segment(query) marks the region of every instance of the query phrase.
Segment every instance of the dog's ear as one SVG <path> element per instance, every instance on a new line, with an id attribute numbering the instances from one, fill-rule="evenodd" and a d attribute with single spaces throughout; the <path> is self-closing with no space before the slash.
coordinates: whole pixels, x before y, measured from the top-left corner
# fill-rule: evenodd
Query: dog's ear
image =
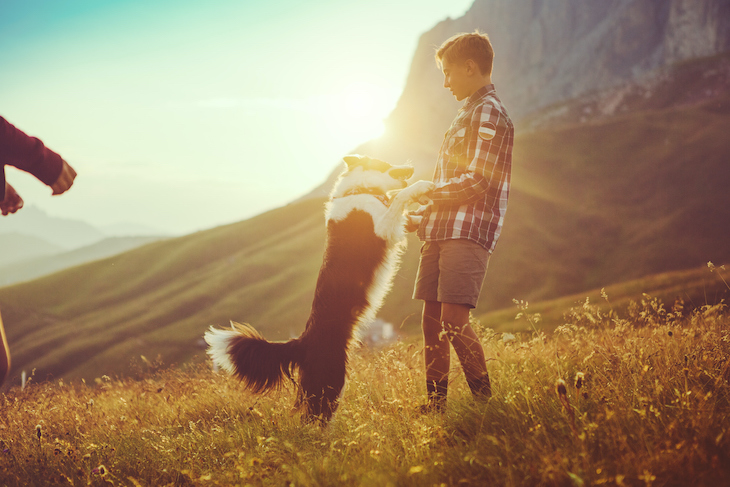
<path id="1" fill-rule="evenodd" d="M 387 173 L 392 177 L 404 181 L 412 177 L 414 172 L 414 168 L 410 166 L 396 166 L 391 168 Z"/>
<path id="2" fill-rule="evenodd" d="M 352 155 L 344 156 L 343 161 L 347 164 L 348 168 L 348 169 L 352 169 L 354 167 L 358 165 L 362 165 L 365 161 L 366 157 L 356 154 Z"/>

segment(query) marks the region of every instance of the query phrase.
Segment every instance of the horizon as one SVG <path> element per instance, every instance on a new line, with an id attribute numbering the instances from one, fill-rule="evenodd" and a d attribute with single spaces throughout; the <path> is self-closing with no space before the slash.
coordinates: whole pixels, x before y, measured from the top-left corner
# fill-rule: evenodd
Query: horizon
<path id="1" fill-rule="evenodd" d="M 51 198 L 49 189 L 33 177 L 12 167 L 6 168 L 7 179 L 23 197 L 26 206 L 34 205 L 52 217 L 79 220 L 100 228 L 124 221 L 179 235 L 246 219 L 294 200 L 318 186 L 335 170 L 341 157 L 383 132 L 383 124 L 401 95 L 419 36 L 447 17 L 456 18 L 464 14 L 474 0 L 385 3 L 318 1 L 303 5 L 290 0 L 245 3 L 223 0 L 203 5 L 192 2 L 159 1 L 152 5 L 135 0 L 121 0 L 103 3 L 80 0 L 59 4 L 46 0 L 31 3 L 0 5 L 0 39 L 5 47 L 0 54 L 0 107 L 0 115 L 62 156 L 78 171 L 78 178 L 69 193 Z"/>

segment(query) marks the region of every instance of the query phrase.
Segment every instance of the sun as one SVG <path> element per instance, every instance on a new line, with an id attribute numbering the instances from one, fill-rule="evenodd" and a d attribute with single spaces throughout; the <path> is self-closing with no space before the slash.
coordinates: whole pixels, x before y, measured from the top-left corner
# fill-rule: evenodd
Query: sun
<path id="1" fill-rule="evenodd" d="M 344 103 L 344 109 L 348 116 L 360 118 L 366 118 L 372 116 L 375 109 L 374 105 L 377 101 L 377 87 L 369 83 L 362 82 L 360 83 L 353 83 L 346 88 L 342 95 Z"/>
<path id="2" fill-rule="evenodd" d="M 381 136 L 385 129 L 383 121 L 391 109 L 394 102 L 390 93 L 378 84 L 362 81 L 364 82 L 353 82 L 343 89 L 338 98 L 338 104 L 349 130 L 353 133 L 363 137 L 363 142 Z"/>

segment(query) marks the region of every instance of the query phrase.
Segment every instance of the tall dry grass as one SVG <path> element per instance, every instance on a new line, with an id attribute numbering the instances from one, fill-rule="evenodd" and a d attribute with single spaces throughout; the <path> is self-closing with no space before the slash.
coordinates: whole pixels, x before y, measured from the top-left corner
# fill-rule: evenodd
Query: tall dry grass
<path id="1" fill-rule="evenodd" d="M 425 396 L 421 349 L 418 342 L 400 342 L 379 351 L 359 349 L 353 354 L 351 373 L 340 409 L 328 428 L 303 424 L 291 411 L 293 387 L 262 397 L 250 396 L 235 380 L 200 367 L 160 368 L 142 361 L 138 378 L 114 379 L 102 377 L 88 383 L 32 382 L 23 390 L 15 387 L 0 397 L 0 485 L 374 485 L 632 485 L 729 485 L 730 471 L 730 321 L 723 303 L 685 312 L 679 302 L 669 307 L 646 295 L 619 316 L 606 297 L 600 305 L 586 301 L 566 314 L 565 323 L 549 335 L 539 330 L 539 320 L 523 302 L 519 314 L 535 326 L 531 334 L 502 334 L 477 326 L 488 356 L 495 396 L 486 404 L 473 402 L 456 363 L 453 368 L 448 408 L 444 415 L 423 415 L 416 413 Z"/>

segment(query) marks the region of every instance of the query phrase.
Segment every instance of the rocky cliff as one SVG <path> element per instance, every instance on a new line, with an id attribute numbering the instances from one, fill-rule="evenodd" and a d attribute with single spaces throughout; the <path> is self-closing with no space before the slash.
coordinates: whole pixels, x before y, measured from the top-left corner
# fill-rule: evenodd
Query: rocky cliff
<path id="1" fill-rule="evenodd" d="M 435 67 L 433 57 L 434 48 L 455 33 L 479 30 L 489 35 L 495 48 L 494 83 L 516 120 L 529 112 L 594 91 L 600 91 L 637 78 L 656 69 L 690 59 L 710 56 L 730 50 L 730 2 L 723 0 L 477 0 L 462 18 L 442 22 L 423 35 L 419 43 L 402 99 L 391 118 L 394 126 L 415 116 L 426 99 L 438 100 L 438 105 L 448 105 L 450 94 L 441 88 L 441 74 Z"/>
<path id="2" fill-rule="evenodd" d="M 730 50 L 730 0 L 477 0 L 462 18 L 444 20 L 422 35 L 414 55 L 405 87 L 397 106 L 386 121 L 387 133 L 380 139 L 363 144 L 355 150 L 395 162 L 410 161 L 416 166 L 418 177 L 429 177 L 443 134 L 460 106 L 442 86 L 443 78 L 434 61 L 434 50 L 446 39 L 457 33 L 479 30 L 490 36 L 496 51 L 493 80 L 519 130 L 526 127 L 521 122 L 534 118 L 541 112 L 582 97 L 604 94 L 604 98 L 616 99 L 626 92 L 635 92 L 634 84 L 644 85 L 666 81 L 668 70 L 687 60 L 710 57 Z M 312 195 L 326 195 L 340 167 Z M 728 79 L 720 75 L 720 85 Z M 585 121 L 587 113 L 579 115 Z"/>

